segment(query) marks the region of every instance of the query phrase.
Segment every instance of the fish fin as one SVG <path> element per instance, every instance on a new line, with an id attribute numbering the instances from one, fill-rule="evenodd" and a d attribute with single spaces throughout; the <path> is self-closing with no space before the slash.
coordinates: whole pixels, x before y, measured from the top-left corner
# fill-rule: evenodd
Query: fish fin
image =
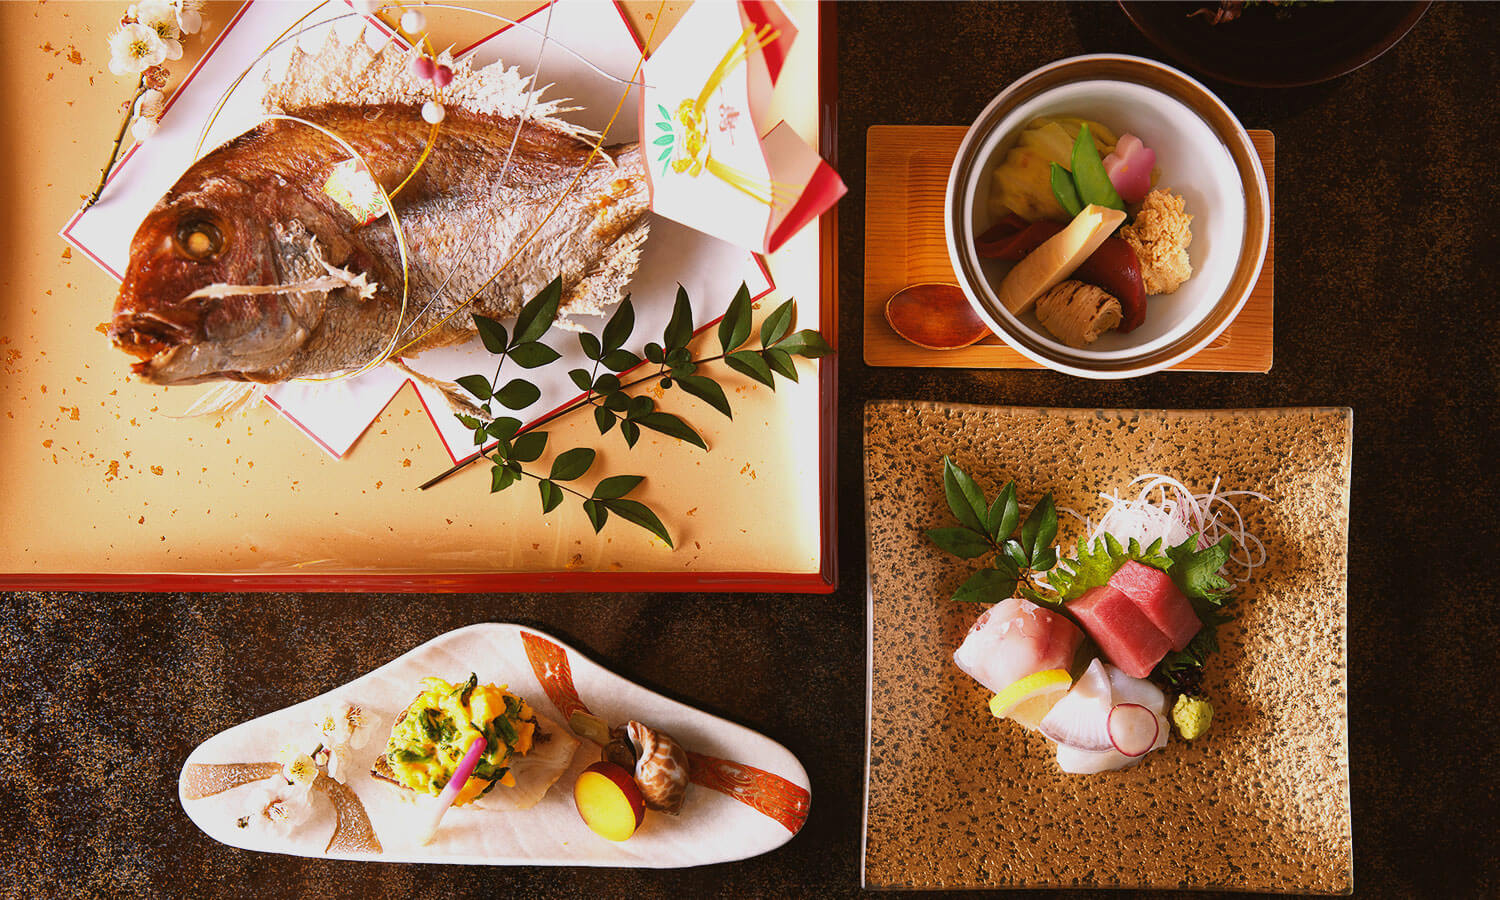
<path id="1" fill-rule="evenodd" d="M 641 251 L 649 232 L 649 216 L 642 216 L 634 226 L 612 243 L 607 253 L 564 295 L 556 325 L 566 330 L 582 330 L 582 326 L 572 320 L 572 316 L 603 316 L 621 302 L 638 265 Z"/>
<path id="2" fill-rule="evenodd" d="M 387 363 L 420 383 L 438 391 L 443 397 L 453 412 L 474 417 L 486 423 L 493 421 L 494 416 L 475 404 L 456 383 L 422 373 L 412 368 L 399 358 L 387 359 Z"/>
<path id="3" fill-rule="evenodd" d="M 253 401 L 257 401 L 264 395 L 266 386 L 258 383 L 246 382 L 223 382 L 203 394 L 181 414 L 175 415 L 168 414 L 168 418 L 183 419 L 214 415 L 223 417 L 241 408 L 247 408 Z"/>
<path id="4" fill-rule="evenodd" d="M 416 48 L 407 49 L 388 37 L 379 47 L 372 47 L 367 38 L 371 31 L 345 39 L 332 28 L 320 49 L 309 52 L 296 45 L 282 65 L 267 68 L 262 108 L 269 114 L 296 115 L 313 107 L 331 103 L 370 105 L 389 103 L 420 105 L 432 98 L 432 84 L 411 73 L 410 63 L 421 52 Z M 478 113 L 512 118 L 525 114 L 529 121 L 584 139 L 597 138 L 596 133 L 558 118 L 559 114 L 574 110 L 565 98 L 540 99 L 545 86 L 530 96 L 534 79 L 499 61 L 476 69 L 469 58 L 454 59 L 449 49 L 437 56 L 437 63 L 451 68 L 454 78 L 442 91 L 444 105 Z"/>

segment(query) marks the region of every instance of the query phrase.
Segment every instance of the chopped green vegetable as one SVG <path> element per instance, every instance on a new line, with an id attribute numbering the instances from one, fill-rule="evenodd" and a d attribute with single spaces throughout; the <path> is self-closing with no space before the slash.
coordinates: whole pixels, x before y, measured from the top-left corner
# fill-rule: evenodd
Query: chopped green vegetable
<path id="1" fill-rule="evenodd" d="M 1123 211 L 1125 207 L 1124 201 L 1114 187 L 1107 173 L 1088 127 L 1083 125 L 1073 148 L 1071 160 L 1071 174 L 1082 203 L 1086 205 L 1097 205 Z"/>
<path id="2" fill-rule="evenodd" d="M 1052 162 L 1050 172 L 1050 181 L 1052 190 L 1055 197 L 1069 216 L 1076 216 L 1082 210 L 1083 205 L 1071 175 L 1067 170 L 1057 163 Z"/>

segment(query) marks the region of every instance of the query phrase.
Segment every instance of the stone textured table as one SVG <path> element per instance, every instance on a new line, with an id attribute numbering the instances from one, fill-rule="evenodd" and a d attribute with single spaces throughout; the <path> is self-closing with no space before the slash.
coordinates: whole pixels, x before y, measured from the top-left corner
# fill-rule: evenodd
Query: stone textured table
<path id="1" fill-rule="evenodd" d="M 1494 845 L 1497 606 L 1497 387 L 1495 244 L 1500 237 L 1495 86 L 1500 80 L 1500 7 L 1438 4 L 1402 44 L 1364 69 L 1327 85 L 1274 92 L 1209 82 L 1248 126 L 1273 129 L 1278 142 L 1276 356 L 1270 375 L 1158 375 L 1120 384 L 1085 382 L 1050 373 L 869 370 L 860 359 L 864 131 L 876 123 L 966 123 L 1008 80 L 1057 57 L 1102 50 L 1157 55 L 1114 5 L 947 6 L 852 3 L 839 8 L 839 167 L 852 191 L 841 207 L 840 588 L 833 596 L 349 596 L 16 594 L 5 597 L 0 688 L 0 807 L 8 811 L 0 896 L 114 896 L 839 896 L 858 892 L 861 833 L 865 658 L 861 406 L 867 398 L 903 397 L 1020 405 L 1186 407 L 1345 405 L 1355 408 L 1353 519 L 1349 562 L 1351 719 L 1355 881 L 1360 896 L 1494 896 L 1500 888 Z M 194 829 L 176 803 L 176 772 L 192 746 L 220 729 L 330 688 L 445 630 L 485 619 L 531 624 L 560 636 L 627 677 L 767 733 L 800 755 L 813 782 L 813 811 L 804 832 L 778 852 L 742 862 L 679 872 L 522 868 L 442 868 L 298 860 L 243 852 L 215 844 Z"/>

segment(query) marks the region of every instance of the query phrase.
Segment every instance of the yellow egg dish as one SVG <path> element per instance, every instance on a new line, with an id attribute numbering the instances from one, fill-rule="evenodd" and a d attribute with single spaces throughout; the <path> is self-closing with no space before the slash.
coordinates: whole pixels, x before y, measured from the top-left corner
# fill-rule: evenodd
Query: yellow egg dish
<path id="1" fill-rule="evenodd" d="M 384 755 L 390 780 L 417 793 L 435 795 L 441 792 L 476 736 L 486 739 L 486 748 L 472 774 L 456 798 L 455 805 L 466 804 L 491 790 L 496 785 L 515 786 L 511 765 L 532 748 L 538 722 L 533 710 L 524 700 L 507 691 L 505 685 L 480 684 L 472 673 L 467 682 L 455 685 L 435 676 L 423 679 L 421 692 L 409 705 L 393 729 Z"/>

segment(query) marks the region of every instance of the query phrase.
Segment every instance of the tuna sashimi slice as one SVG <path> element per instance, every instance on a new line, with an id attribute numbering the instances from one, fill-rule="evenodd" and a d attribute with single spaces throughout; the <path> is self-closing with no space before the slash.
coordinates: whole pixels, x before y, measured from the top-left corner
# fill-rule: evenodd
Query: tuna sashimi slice
<path id="1" fill-rule="evenodd" d="M 1098 645 L 1110 662 L 1132 677 L 1146 678 L 1171 647 L 1170 640 L 1129 597 L 1111 585 L 1106 584 L 1092 589 L 1068 604 L 1068 608 Z"/>
<path id="2" fill-rule="evenodd" d="M 953 656 L 960 669 L 991 691 L 997 693 L 1021 678 L 1048 669 L 1069 669 L 1084 635 L 1068 618 L 1022 598 L 1012 598 L 995 605 L 978 618 Z"/>
<path id="3" fill-rule="evenodd" d="M 1202 624 L 1187 598 L 1181 592 L 1166 572 L 1130 559 L 1109 580 L 1109 584 L 1128 596 L 1155 626 L 1168 637 L 1174 650 L 1183 650 L 1200 629 Z"/>

